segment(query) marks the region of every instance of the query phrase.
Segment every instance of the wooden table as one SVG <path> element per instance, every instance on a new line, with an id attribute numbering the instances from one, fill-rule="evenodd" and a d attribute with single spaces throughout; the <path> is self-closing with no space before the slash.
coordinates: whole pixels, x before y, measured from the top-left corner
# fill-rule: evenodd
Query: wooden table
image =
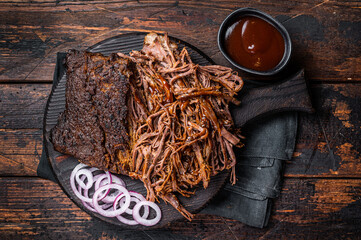
<path id="1" fill-rule="evenodd" d="M 19 1 L 0 1 L 0 142 L 0 239 L 156 239 L 160 236 L 172 239 L 278 239 L 282 238 L 301 239 L 350 239 L 361 238 L 361 100 L 361 3 L 354 1 L 270 1 L 194 1 L 86 1 L 55 1 L 51 0 Z M 294 64 L 305 69 L 316 111 L 313 115 L 301 114 L 297 144 L 293 159 L 287 163 L 282 192 L 275 202 L 269 226 L 264 229 L 256 229 L 233 220 L 207 215 L 198 215 L 192 222 L 182 221 L 168 226 L 165 231 L 124 231 L 100 222 L 79 209 L 63 192 L 56 183 L 36 177 L 36 170 L 42 150 L 42 120 L 46 101 L 51 89 L 56 53 L 72 48 L 83 49 L 109 37 L 131 31 L 159 31 L 184 40 L 196 46 L 219 64 L 227 64 L 217 48 L 216 37 L 219 25 L 229 13 L 240 7 L 254 7 L 266 12 L 280 20 L 289 31 L 294 44 Z"/>

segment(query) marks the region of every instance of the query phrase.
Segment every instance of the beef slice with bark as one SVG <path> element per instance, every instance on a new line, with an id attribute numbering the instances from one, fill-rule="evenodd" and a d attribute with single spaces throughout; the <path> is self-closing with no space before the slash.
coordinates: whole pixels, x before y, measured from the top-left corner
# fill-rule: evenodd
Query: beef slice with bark
<path id="1" fill-rule="evenodd" d="M 51 131 L 51 139 L 55 149 L 60 152 L 71 155 L 85 164 L 105 170 L 110 170 L 116 172 L 124 172 L 125 169 L 119 169 L 118 151 L 125 153 L 130 151 L 129 146 L 128 124 L 127 119 L 128 110 L 126 105 L 129 92 L 129 82 L 132 75 L 133 64 L 128 60 L 113 54 L 108 57 L 98 53 L 91 53 L 83 51 L 70 50 L 67 54 L 65 61 L 67 69 L 66 74 L 67 78 L 66 87 L 66 106 L 65 110 L 59 117 L 57 125 Z"/>

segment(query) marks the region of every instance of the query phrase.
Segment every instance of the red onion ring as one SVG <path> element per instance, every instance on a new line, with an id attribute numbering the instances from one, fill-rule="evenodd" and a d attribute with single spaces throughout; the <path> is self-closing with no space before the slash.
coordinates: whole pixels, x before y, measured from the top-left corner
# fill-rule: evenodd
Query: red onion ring
<path id="1" fill-rule="evenodd" d="M 128 225 L 138 225 L 139 223 L 137 221 L 129 219 L 126 218 L 121 215 L 116 216 L 116 218 L 121 222 Z"/>
<path id="2" fill-rule="evenodd" d="M 70 177 L 70 184 L 73 191 L 76 196 L 81 200 L 85 202 L 91 203 L 92 201 L 92 199 L 88 197 L 83 196 L 78 190 L 76 187 L 75 180 L 75 174 L 82 168 L 86 167 L 87 165 L 81 163 L 77 165 L 73 170 Z"/>
<path id="3" fill-rule="evenodd" d="M 126 185 L 124 181 L 120 178 L 114 175 L 110 175 L 112 176 L 112 179 L 113 183 L 118 183 L 120 185 L 124 186 L 126 189 Z"/>
<path id="4" fill-rule="evenodd" d="M 129 192 L 131 196 L 131 202 L 133 202 L 137 203 L 141 201 L 145 201 L 146 200 L 142 195 L 138 193 L 133 191 L 129 191 Z M 129 219 L 126 218 L 121 215 L 117 216 L 116 216 L 119 221 L 125 224 L 132 225 L 138 225 L 139 223 L 137 221 Z M 148 206 L 144 206 L 144 211 L 142 216 L 141 217 L 145 219 L 149 216 L 149 208 Z M 125 212 L 126 213 L 129 215 L 132 215 L 133 213 L 133 209 L 130 209 L 130 207 L 128 207 Z M 116 204 L 121 199 L 119 198 L 113 203 Z"/>
<path id="5" fill-rule="evenodd" d="M 129 191 L 129 193 L 131 196 L 131 202 L 133 198 L 134 199 L 133 202 L 138 203 L 140 201 L 146 201 L 146 200 L 143 195 L 142 195 L 139 193 L 133 191 Z M 143 218 L 147 218 L 149 214 L 149 208 L 148 206 L 144 206 L 144 211 Z M 130 207 L 126 209 L 125 213 L 132 215 L 134 206 L 133 206 L 132 210 Z"/>
<path id="6" fill-rule="evenodd" d="M 134 206 L 133 211 L 133 216 L 134 220 L 141 224 L 145 226 L 152 226 L 156 224 L 160 221 L 161 217 L 161 211 L 158 205 L 153 202 L 147 201 L 140 201 Z M 154 209 L 156 213 L 156 214 L 155 218 L 151 219 L 146 219 L 141 217 L 140 214 L 140 210 L 142 206 L 148 206 Z"/>
<path id="7" fill-rule="evenodd" d="M 99 178 L 95 181 L 95 191 L 97 191 L 99 189 L 100 185 L 102 186 L 106 186 L 104 185 L 112 183 L 112 175 L 108 172 L 104 173 L 106 174 L 101 174 Z M 103 191 L 103 196 L 102 194 L 99 198 L 99 200 L 104 200 L 110 192 L 110 189 Z M 108 180 L 108 182 L 106 184 L 101 185 L 101 183 L 106 177 Z"/>
<path id="8" fill-rule="evenodd" d="M 125 187 L 125 182 L 117 176 L 109 174 L 110 172 L 101 173 L 102 171 L 94 167 L 90 168 L 86 165 L 80 162 L 73 170 L 70 176 L 70 184 L 74 193 L 82 202 L 85 208 L 91 211 L 96 212 L 105 217 L 117 217 L 118 220 L 124 224 L 133 225 L 141 224 L 147 226 L 152 226 L 158 223 L 161 218 L 161 213 L 159 208 L 155 203 L 146 201 L 144 197 L 139 193 L 132 191 L 128 191 Z M 147 219 L 149 215 L 149 206 L 156 210 L 156 217 L 153 219 Z M 133 216 L 134 220 L 126 218 L 120 214 L 124 213 Z M 140 216 L 140 210 L 143 205 L 144 209 L 142 216 Z M 134 207 L 130 208 L 131 201 L 136 203 Z M 92 198 L 88 195 L 94 191 Z"/>
<path id="9" fill-rule="evenodd" d="M 95 192 L 93 196 L 93 200 L 92 202 L 95 210 L 100 214 L 106 217 L 117 217 L 115 216 L 122 214 L 129 207 L 130 203 L 130 195 L 127 189 L 120 185 L 113 183 L 101 187 L 97 190 Z M 124 203 L 119 209 L 113 208 L 113 211 L 107 211 L 103 210 L 99 204 L 98 200 L 98 196 L 105 190 L 109 190 L 107 189 L 116 189 L 121 190 L 122 194 L 117 195 L 120 196 L 124 195 L 125 199 Z"/>
<path id="10" fill-rule="evenodd" d="M 85 189 L 89 189 L 93 186 L 94 180 L 93 181 L 93 176 L 92 172 L 88 169 L 83 168 L 78 171 L 77 171 L 75 175 L 75 179 L 78 185 L 82 187 L 81 188 Z M 87 177 L 81 179 L 83 179 L 84 180 L 79 179 L 81 178 L 79 177 L 83 175 Z M 86 180 L 84 179 L 87 179 L 87 183 L 83 182 Z"/>
<path id="11" fill-rule="evenodd" d="M 108 203 L 114 203 L 114 200 L 115 202 L 117 196 L 119 195 L 119 191 L 118 191 L 111 193 L 110 190 L 102 200 L 103 202 Z M 124 187 L 126 187 L 126 185 L 124 181 L 118 177 L 114 175 L 111 175 L 112 182 L 110 183 L 116 183 Z M 104 186 L 103 182 L 107 181 L 104 179 L 100 181 L 99 184 L 96 183 L 95 191 L 96 190 L 101 186 Z M 110 182 L 106 183 L 107 184 Z"/>
<path id="12" fill-rule="evenodd" d="M 94 208 L 92 204 L 93 203 L 87 203 L 89 202 L 82 201 L 82 204 L 89 210 L 95 212 L 97 212 Z M 113 204 L 106 203 L 102 205 L 100 206 L 105 210 L 112 206 Z M 83 195 L 86 197 L 90 197 L 88 196 L 88 192 L 89 190 L 87 189 L 83 189 L 84 191 Z M 78 186 L 78 190 L 81 194 L 82 189 L 80 185 Z M 85 176 L 82 176 L 80 180 L 84 181 Z M 96 179 L 96 177 L 99 177 L 99 175 L 97 175 L 93 178 Z"/>

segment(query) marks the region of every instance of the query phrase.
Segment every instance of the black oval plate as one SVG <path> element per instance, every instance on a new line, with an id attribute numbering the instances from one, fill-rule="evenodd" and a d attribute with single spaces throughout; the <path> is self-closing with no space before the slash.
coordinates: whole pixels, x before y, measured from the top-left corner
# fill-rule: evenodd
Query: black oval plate
<path id="1" fill-rule="evenodd" d="M 46 154 L 55 175 L 64 191 L 78 206 L 91 215 L 99 218 L 106 222 L 129 229 L 142 229 L 161 228 L 173 221 L 182 220 L 186 219 L 180 213 L 169 204 L 165 204 L 163 200 L 158 204 L 162 211 L 162 218 L 159 224 L 152 227 L 145 227 L 140 225 L 134 226 L 129 226 L 120 222 L 115 218 L 107 218 L 102 216 L 97 213 L 90 211 L 83 206 L 81 202 L 73 193 L 71 189 L 69 180 L 72 169 L 79 163 L 75 158 L 56 152 L 53 146 L 49 139 L 49 131 L 56 125 L 59 114 L 65 110 L 65 96 L 66 76 L 64 71 L 58 71 L 64 67 L 59 65 L 55 72 L 55 79 L 59 80 L 53 83 L 53 87 L 48 100 L 45 111 L 43 132 L 44 136 L 44 141 Z M 91 52 L 100 52 L 106 55 L 115 52 L 120 52 L 127 54 L 132 50 L 141 50 L 143 45 L 144 38 L 147 33 L 136 32 L 122 35 L 107 39 L 86 49 Z M 202 209 L 207 203 L 221 189 L 228 176 L 228 172 L 223 172 L 212 178 L 208 188 L 198 187 L 195 195 L 189 198 L 178 196 L 181 203 L 188 211 L 195 213 Z M 170 37 L 170 40 L 178 44 L 179 49 L 186 47 L 194 63 L 201 65 L 215 64 L 209 57 L 193 46 L 177 38 Z M 126 183 L 128 189 L 139 192 L 146 196 L 146 190 L 141 181 L 132 179 L 126 176 L 120 176 Z"/>

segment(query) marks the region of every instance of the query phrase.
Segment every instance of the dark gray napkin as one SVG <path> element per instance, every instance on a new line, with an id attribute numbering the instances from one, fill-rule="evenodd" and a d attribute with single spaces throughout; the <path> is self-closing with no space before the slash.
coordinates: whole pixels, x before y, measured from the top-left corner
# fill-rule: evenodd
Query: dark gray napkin
<path id="1" fill-rule="evenodd" d="M 297 113 L 283 113 L 246 126 L 244 135 L 246 136 L 245 147 L 236 153 L 237 159 L 236 171 L 237 181 L 235 185 L 227 184 L 202 212 L 203 213 L 213 214 L 229 218 L 238 220 L 248 225 L 261 228 L 267 225 L 272 204 L 272 198 L 276 198 L 280 192 L 281 186 L 282 172 L 284 160 L 290 160 L 294 150 L 297 128 Z"/>
<path id="2" fill-rule="evenodd" d="M 236 152 L 237 159 L 236 174 L 238 180 L 235 185 L 227 184 L 225 186 L 201 213 L 213 214 L 237 220 L 251 226 L 262 228 L 267 225 L 270 214 L 272 199 L 279 195 L 282 176 L 283 160 L 290 160 L 294 149 L 297 129 L 297 113 L 282 113 L 246 126 L 244 134 L 246 137 L 245 147 Z M 43 151 L 37 171 L 38 176 L 44 178 L 57 182 L 47 158 L 43 146 Z M 53 84 L 57 83 L 59 74 L 63 69 L 63 64 L 64 54 L 58 54 Z"/>

